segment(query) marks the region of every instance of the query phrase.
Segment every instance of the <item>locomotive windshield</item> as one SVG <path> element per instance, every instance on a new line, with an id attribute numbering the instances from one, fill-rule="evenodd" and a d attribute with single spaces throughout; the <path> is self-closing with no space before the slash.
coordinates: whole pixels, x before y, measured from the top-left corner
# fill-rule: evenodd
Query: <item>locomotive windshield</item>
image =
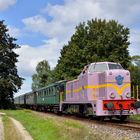
<path id="1" fill-rule="evenodd" d="M 89 69 L 89 72 L 92 72 L 90 73 L 95 72 L 102 72 L 109 69 L 108 68 L 108 67 L 106 63 L 98 64 L 94 63 L 96 64 L 92 64 Z"/>
<path id="2" fill-rule="evenodd" d="M 119 64 L 115 63 L 117 64 L 113 63 L 92 63 L 94 64 L 90 65 L 89 70 L 89 72 L 93 73 L 91 72 L 103 72 L 107 70 L 119 69 L 123 69 L 123 67 Z"/>
<path id="3" fill-rule="evenodd" d="M 108 64 L 110 70 L 111 69 L 123 69 L 121 65 L 117 64 Z"/>

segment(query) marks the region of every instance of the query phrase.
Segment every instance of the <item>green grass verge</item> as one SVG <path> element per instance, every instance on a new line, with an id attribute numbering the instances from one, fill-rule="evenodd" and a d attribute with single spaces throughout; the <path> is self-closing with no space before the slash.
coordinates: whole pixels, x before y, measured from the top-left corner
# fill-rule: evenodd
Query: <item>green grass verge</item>
<path id="1" fill-rule="evenodd" d="M 10 116 L 21 122 L 23 125 L 31 135 L 32 136 L 34 140 L 115 140 L 117 139 L 111 136 L 113 135 L 106 134 L 102 132 L 97 132 L 92 130 L 91 127 L 84 126 L 84 124 L 82 124 L 79 122 L 78 121 L 65 119 L 61 117 L 47 117 L 47 115 L 40 115 L 40 113 L 33 113 L 32 111 L 28 110 L 8 110 L 6 111 L 2 111 L 4 112 L 9 116 Z"/>
<path id="2" fill-rule="evenodd" d="M 128 117 L 130 118 L 128 119 L 140 122 L 140 115 L 133 115 Z"/>

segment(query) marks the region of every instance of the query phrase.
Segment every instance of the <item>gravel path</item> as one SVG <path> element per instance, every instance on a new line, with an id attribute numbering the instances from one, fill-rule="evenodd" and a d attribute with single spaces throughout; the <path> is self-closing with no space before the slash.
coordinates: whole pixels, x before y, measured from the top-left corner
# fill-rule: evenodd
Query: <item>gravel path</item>
<path id="1" fill-rule="evenodd" d="M 11 120 L 15 126 L 17 130 L 17 132 L 18 130 L 22 138 L 21 140 L 33 140 L 33 138 L 31 136 L 22 125 L 20 122 L 10 117 Z"/>
<path id="2" fill-rule="evenodd" d="M 101 132 L 113 135 L 118 140 L 118 139 L 120 140 L 124 139 L 122 140 L 140 140 L 140 134 L 139 132 L 135 132 L 131 130 L 124 130 L 122 127 L 121 129 L 113 127 L 112 125 L 112 127 L 108 126 L 104 126 L 99 124 L 91 124 L 87 126 L 90 128 L 91 128 L 89 133 L 94 132 Z"/>
<path id="3" fill-rule="evenodd" d="M 2 120 L 1 113 L 0 115 L 0 140 L 4 140 L 4 132 Z"/>

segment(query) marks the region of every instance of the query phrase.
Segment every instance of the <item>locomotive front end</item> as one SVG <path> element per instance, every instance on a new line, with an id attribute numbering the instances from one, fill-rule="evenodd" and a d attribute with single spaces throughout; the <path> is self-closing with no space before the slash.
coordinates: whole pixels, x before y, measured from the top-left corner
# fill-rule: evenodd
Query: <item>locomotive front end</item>
<path id="1" fill-rule="evenodd" d="M 131 98 L 131 90 L 130 79 L 130 75 L 129 71 L 121 69 L 112 69 L 107 71 L 106 72 L 106 89 L 107 95 L 106 100 L 103 100 L 103 108 L 104 112 L 108 111 L 108 114 L 119 115 L 128 115 L 132 113 L 135 108 L 134 105 L 136 101 L 136 100 Z"/>
<path id="2" fill-rule="evenodd" d="M 97 106 L 96 115 L 99 116 L 114 116 L 118 117 L 125 118 L 129 115 L 133 114 L 137 114 L 139 113 L 138 111 L 140 107 L 139 101 L 137 101 L 133 98 L 131 96 L 131 88 L 130 73 L 128 70 L 124 70 L 120 64 L 108 62 L 107 65 L 108 69 L 103 72 L 98 74 L 99 76 L 99 94 L 97 102 Z M 103 95 L 105 96 L 102 96 Z"/>

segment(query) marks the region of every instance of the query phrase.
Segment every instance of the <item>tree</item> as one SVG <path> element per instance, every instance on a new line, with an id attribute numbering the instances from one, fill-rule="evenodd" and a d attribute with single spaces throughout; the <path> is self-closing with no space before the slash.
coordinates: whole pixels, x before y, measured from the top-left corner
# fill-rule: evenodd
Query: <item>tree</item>
<path id="1" fill-rule="evenodd" d="M 18 45 L 14 43 L 16 40 L 15 38 L 9 37 L 11 36 L 7 33 L 8 31 L 8 30 L 4 24 L 4 21 L 0 21 L 0 108 L 10 108 L 13 103 L 13 99 L 14 93 L 16 93 L 20 88 L 22 84 L 22 80 L 24 80 L 20 77 L 18 75 L 16 64 L 18 56 L 14 51 L 16 49 L 20 47 Z"/>
<path id="2" fill-rule="evenodd" d="M 140 87 L 140 56 L 136 55 L 134 56 L 132 56 L 131 60 L 131 64 L 129 68 L 129 69 L 131 73 L 131 78 L 132 84 L 137 85 L 139 85 Z"/>
<path id="3" fill-rule="evenodd" d="M 132 56 L 131 60 L 133 61 L 131 62 L 135 64 L 133 65 L 140 67 L 140 56 L 138 55 L 134 55 L 136 56 Z"/>
<path id="4" fill-rule="evenodd" d="M 129 34 L 129 29 L 124 27 L 124 26 L 113 20 L 108 21 L 99 19 L 100 20 L 96 19 L 95 20 L 87 21 L 87 23 L 81 23 L 76 27 L 76 31 L 75 32 L 72 36 L 70 42 L 69 40 L 68 45 L 65 45 L 61 51 L 61 55 L 58 61 L 58 63 L 55 69 L 56 77 L 56 79 L 60 80 L 61 79 L 68 79 L 66 80 L 74 79 L 80 72 L 83 67 L 88 64 L 93 62 L 102 61 L 109 61 L 121 63 L 124 68 L 128 68 L 131 59 L 129 55 L 128 49 L 128 45 L 130 44 L 128 40 Z"/>
<path id="5" fill-rule="evenodd" d="M 33 80 L 32 84 L 32 88 L 33 90 L 46 86 L 50 83 L 51 83 L 51 79 L 52 81 L 51 76 L 51 72 L 50 67 L 48 61 L 44 60 L 42 61 L 37 64 L 36 71 L 37 73 L 33 75 L 32 76 L 32 82 Z"/>

